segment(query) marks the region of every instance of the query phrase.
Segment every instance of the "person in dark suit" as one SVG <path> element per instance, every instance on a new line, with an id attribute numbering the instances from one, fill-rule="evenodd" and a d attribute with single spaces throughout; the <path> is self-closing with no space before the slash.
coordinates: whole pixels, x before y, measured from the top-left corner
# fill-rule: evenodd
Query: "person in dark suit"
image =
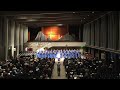
<path id="1" fill-rule="evenodd" d="M 58 76 L 60 76 L 60 65 L 61 65 L 59 61 L 57 65 Z"/>

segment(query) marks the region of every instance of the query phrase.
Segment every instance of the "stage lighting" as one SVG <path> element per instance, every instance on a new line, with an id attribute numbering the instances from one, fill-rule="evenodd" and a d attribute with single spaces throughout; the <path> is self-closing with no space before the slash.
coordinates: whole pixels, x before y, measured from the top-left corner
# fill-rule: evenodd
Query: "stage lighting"
<path id="1" fill-rule="evenodd" d="M 60 58 L 60 53 L 58 53 L 56 57 L 59 58 Z"/>

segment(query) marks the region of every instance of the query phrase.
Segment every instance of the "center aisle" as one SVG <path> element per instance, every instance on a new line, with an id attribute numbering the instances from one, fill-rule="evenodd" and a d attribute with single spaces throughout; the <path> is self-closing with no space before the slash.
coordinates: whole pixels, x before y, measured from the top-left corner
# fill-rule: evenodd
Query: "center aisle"
<path id="1" fill-rule="evenodd" d="M 58 76 L 57 68 L 58 60 L 59 59 L 55 59 L 55 62 L 53 71 L 52 75 L 52 79 L 67 79 L 65 72 L 65 68 L 63 64 L 63 61 L 65 60 L 61 59 L 60 62 L 61 65 L 60 66 L 61 71 L 60 72 L 60 76 Z"/>

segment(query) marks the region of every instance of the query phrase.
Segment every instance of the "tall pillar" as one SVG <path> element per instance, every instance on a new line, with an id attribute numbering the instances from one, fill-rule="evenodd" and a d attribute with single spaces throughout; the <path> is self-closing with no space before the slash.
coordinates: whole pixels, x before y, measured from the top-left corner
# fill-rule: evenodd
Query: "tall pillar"
<path id="1" fill-rule="evenodd" d="M 79 41 L 83 41 L 81 39 L 81 29 L 79 27 Z"/>
<path id="2" fill-rule="evenodd" d="M 118 34 L 119 38 L 118 43 L 119 46 L 118 47 L 119 52 L 120 50 L 120 10 L 119 12 L 119 33 L 118 31 L 119 35 Z"/>
<path id="3" fill-rule="evenodd" d="M 11 58 L 11 56 L 14 57 L 14 33 L 15 29 L 14 31 L 15 27 L 15 22 L 11 20 L 9 20 L 8 25 L 8 57 Z"/>
<path id="4" fill-rule="evenodd" d="M 14 38 L 15 26 L 15 22 L 13 21 L 11 21 L 11 41 L 12 53 L 12 57 L 14 57 Z"/>
<path id="5" fill-rule="evenodd" d="M 94 46 L 94 22 L 92 22 L 91 25 L 91 46 Z"/>
<path id="6" fill-rule="evenodd" d="M 24 31 L 23 36 L 24 34 L 23 38 L 24 36 L 23 43 L 23 47 L 25 42 L 26 43 L 28 40 L 28 28 L 29 27 L 25 26 L 24 27 L 23 33 Z M 25 48 L 24 49 L 25 51 Z"/>
<path id="7" fill-rule="evenodd" d="M 7 60 L 8 58 L 8 21 L 7 17 L 4 17 L 3 27 L 4 31 L 3 30 L 4 36 L 4 59 Z"/>
<path id="8" fill-rule="evenodd" d="M 8 23 L 8 46 L 10 50 L 11 48 L 10 49 L 11 46 L 11 20 L 9 20 Z"/>
<path id="9" fill-rule="evenodd" d="M 18 57 L 19 53 L 19 41 L 20 43 L 19 39 L 20 29 L 20 24 L 16 23 L 16 33 L 15 31 L 16 35 L 16 54 Z"/>
<path id="10" fill-rule="evenodd" d="M 20 41 L 20 51 L 23 51 L 23 26 L 24 25 L 20 24 L 20 35 L 19 33 L 20 37 L 19 36 L 20 40 L 19 38 Z"/>
<path id="11" fill-rule="evenodd" d="M 23 37 L 23 41 L 25 44 L 28 40 L 28 27 L 26 26 L 24 26 L 23 35 L 24 39 Z"/>
<path id="12" fill-rule="evenodd" d="M 4 37 L 3 32 L 3 18 L 4 17 L 0 16 L 0 60 L 4 60 L 3 49 L 3 35 Z"/>
<path id="13" fill-rule="evenodd" d="M 14 32 L 14 49 L 15 47 L 14 54 L 14 59 L 17 55 L 17 35 L 16 31 L 17 33 L 16 28 L 16 21 L 15 24 L 14 29 L 15 27 Z"/>
<path id="14" fill-rule="evenodd" d="M 12 52 L 11 39 L 11 20 L 9 20 L 8 23 L 8 58 L 11 58 L 12 56 Z"/>
<path id="15" fill-rule="evenodd" d="M 83 25 L 80 25 L 79 30 L 79 38 L 80 42 L 83 42 Z"/>

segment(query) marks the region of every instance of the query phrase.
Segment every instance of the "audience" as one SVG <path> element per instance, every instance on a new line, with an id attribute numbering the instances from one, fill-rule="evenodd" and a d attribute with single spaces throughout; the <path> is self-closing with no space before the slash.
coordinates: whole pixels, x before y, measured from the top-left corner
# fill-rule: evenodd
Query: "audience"
<path id="1" fill-rule="evenodd" d="M 41 58 L 36 59 L 30 58 L 32 57 L 25 56 L 21 56 L 21 57 L 11 60 L 7 61 L 3 63 L 1 61 L 0 66 L 0 78 L 3 79 L 11 79 L 9 78 L 14 79 L 50 79 L 52 74 L 53 67 L 54 65 L 55 59 L 46 58 L 40 59 Z"/>
<path id="2" fill-rule="evenodd" d="M 0 62 L 0 79 L 51 79 L 55 61 L 55 54 L 56 56 L 59 51 L 61 55 L 62 53 L 62 57 L 60 58 L 64 57 L 65 58 L 63 64 L 65 66 L 66 76 L 69 79 L 119 79 L 120 77 L 120 73 L 116 71 L 115 72 L 114 63 L 113 59 L 109 64 L 107 64 L 103 61 L 105 60 L 100 60 L 96 58 L 81 58 L 78 50 L 55 50 L 51 51 L 52 50 L 45 52 L 46 53 L 42 52 L 25 54 L 25 53 L 20 54 L 19 57 L 18 57 L 14 59 L 13 58 L 4 62 Z M 60 71 L 59 66 L 59 62 L 58 64 L 58 76 Z M 37 58 L 34 56 L 38 56 Z M 43 56 L 41 55 L 44 54 Z M 70 56 L 71 55 L 73 56 Z"/>
<path id="3" fill-rule="evenodd" d="M 113 64 L 115 64 L 111 61 L 112 62 L 108 65 L 107 65 L 102 61 L 104 60 L 92 59 L 93 60 L 87 59 L 80 59 L 82 58 L 72 59 L 74 58 L 68 59 L 66 58 L 64 61 L 65 71 L 66 69 L 66 75 L 68 79 L 119 79 L 120 75 L 119 72 L 115 72 L 114 69 Z"/>

